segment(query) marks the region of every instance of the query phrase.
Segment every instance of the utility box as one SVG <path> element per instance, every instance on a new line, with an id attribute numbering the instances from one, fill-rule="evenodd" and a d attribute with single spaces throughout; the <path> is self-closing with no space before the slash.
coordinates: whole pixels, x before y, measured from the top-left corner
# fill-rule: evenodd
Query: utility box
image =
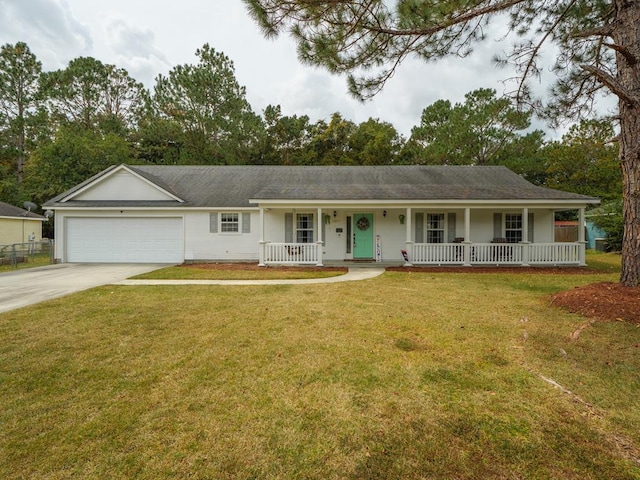
<path id="1" fill-rule="evenodd" d="M 596 238 L 595 241 L 595 250 L 601 252 L 606 252 L 608 249 L 606 238 Z"/>

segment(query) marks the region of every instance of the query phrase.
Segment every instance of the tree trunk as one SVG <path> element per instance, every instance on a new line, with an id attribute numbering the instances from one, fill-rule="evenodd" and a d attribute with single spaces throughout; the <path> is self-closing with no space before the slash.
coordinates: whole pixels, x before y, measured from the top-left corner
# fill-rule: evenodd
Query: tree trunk
<path id="1" fill-rule="evenodd" d="M 640 2 L 616 1 L 617 15 L 614 42 L 630 53 L 631 57 L 618 51 L 617 56 L 617 79 L 634 101 L 619 99 L 620 127 L 620 161 L 623 179 L 623 204 L 624 234 L 622 248 L 622 262 L 621 283 L 626 286 L 635 287 L 640 286 L 640 99 L 640 49 Z"/>
<path id="2" fill-rule="evenodd" d="M 16 164 L 17 176 L 17 181 L 18 185 L 21 185 L 23 180 L 24 167 L 26 155 L 25 156 L 26 146 L 26 129 L 24 115 L 24 109 L 21 103 L 19 106 L 19 112 L 17 122 L 18 132 L 16 145 L 18 153 Z"/>

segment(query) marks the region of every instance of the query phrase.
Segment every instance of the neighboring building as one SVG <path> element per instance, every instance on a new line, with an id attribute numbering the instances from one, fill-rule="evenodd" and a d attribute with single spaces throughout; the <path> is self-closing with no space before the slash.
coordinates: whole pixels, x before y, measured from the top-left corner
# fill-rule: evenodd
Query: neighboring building
<path id="1" fill-rule="evenodd" d="M 597 198 L 534 186 L 505 167 L 436 166 L 119 166 L 111 167 L 44 204 L 55 213 L 56 256 L 60 262 L 144 262 L 181 263 L 185 261 L 254 261 L 260 264 L 322 264 L 328 261 L 386 261 L 419 264 L 473 265 L 478 264 L 563 264 L 584 265 L 585 238 L 583 233 L 576 243 L 554 242 L 554 212 L 574 209 L 583 224 L 585 207 L 599 203 Z"/>
<path id="2" fill-rule="evenodd" d="M 586 220 L 586 235 L 587 249 L 595 249 L 601 251 L 607 251 L 609 247 L 607 244 L 607 233 L 602 228 L 598 227 L 594 221 L 595 218 L 607 215 L 612 215 L 610 209 L 613 207 L 609 206 L 609 208 L 604 207 L 600 207 L 586 212 L 585 216 Z"/>
<path id="3" fill-rule="evenodd" d="M 42 239 L 42 223 L 47 219 L 42 216 L 15 206 L 0 202 L 0 246 L 22 243 L 28 243 L 29 241 L 40 242 Z"/>
<path id="4" fill-rule="evenodd" d="M 587 249 L 594 249 L 602 251 L 606 251 L 608 247 L 607 246 L 606 241 L 607 235 L 605 231 L 600 228 L 591 220 L 586 220 L 586 235 Z"/>

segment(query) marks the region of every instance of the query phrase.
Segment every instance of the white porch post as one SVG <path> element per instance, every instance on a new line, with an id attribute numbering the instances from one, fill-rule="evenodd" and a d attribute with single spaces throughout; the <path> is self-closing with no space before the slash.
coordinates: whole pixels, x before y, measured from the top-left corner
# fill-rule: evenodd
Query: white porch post
<path id="1" fill-rule="evenodd" d="M 585 228 L 585 208 L 579 208 L 578 234 L 579 254 L 579 266 L 586 266 L 586 249 Z"/>
<path id="2" fill-rule="evenodd" d="M 405 240 L 407 254 L 409 257 L 409 262 L 405 261 L 404 266 L 412 266 L 411 261 L 411 256 L 413 255 L 413 251 L 412 246 L 414 243 L 412 240 L 412 210 L 409 206 L 406 210 L 405 220 L 406 242 Z"/>
<path id="3" fill-rule="evenodd" d="M 464 262 L 463 266 L 471 266 L 471 242 L 470 235 L 471 231 L 470 216 L 470 209 L 468 206 L 465 210 L 465 214 L 464 223 L 465 227 L 464 242 Z"/>
<path id="4" fill-rule="evenodd" d="M 316 266 L 323 266 L 323 246 L 322 237 L 323 227 L 322 208 L 317 208 L 317 225 L 318 237 L 316 242 L 317 254 L 317 262 Z"/>
<path id="5" fill-rule="evenodd" d="M 266 242 L 264 240 L 264 208 L 259 208 L 259 232 L 260 236 L 259 241 L 259 262 L 258 266 L 265 266 L 265 246 Z"/>
<path id="6" fill-rule="evenodd" d="M 529 231 L 528 218 L 528 208 L 522 208 L 522 250 L 522 266 L 529 266 L 529 256 L 530 250 L 528 238 L 529 238 L 528 231 Z"/>

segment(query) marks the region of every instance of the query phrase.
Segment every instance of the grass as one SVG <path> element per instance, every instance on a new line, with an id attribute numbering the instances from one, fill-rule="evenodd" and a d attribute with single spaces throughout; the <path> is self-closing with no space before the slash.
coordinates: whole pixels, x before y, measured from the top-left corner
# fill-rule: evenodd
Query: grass
<path id="1" fill-rule="evenodd" d="M 310 267 L 307 269 L 299 269 L 283 267 L 266 267 L 258 269 L 205 269 L 187 265 L 182 265 L 163 268 L 131 278 L 138 279 L 170 279 L 193 280 L 246 280 L 279 279 L 300 279 L 323 278 L 331 277 L 345 274 L 347 270 L 339 271 L 335 269 L 326 269 L 314 267 Z"/>
<path id="2" fill-rule="evenodd" d="M 103 287 L 0 315 L 0 478 L 59 478 L 390 479 L 501 479 L 505 478 L 640 479 L 640 328 L 623 322 L 595 323 L 573 341 L 569 336 L 587 320 L 549 306 L 549 293 L 596 281 L 616 281 L 617 273 L 604 270 L 592 275 L 407 273 L 388 273 L 371 280 L 341 284 L 255 287 L 184 286 L 178 287 Z"/>
<path id="3" fill-rule="evenodd" d="M 15 265 L 10 264 L 12 263 L 0 265 L 0 273 L 14 271 L 18 269 L 32 268 L 50 265 L 51 264 L 51 260 L 49 252 L 46 252 L 29 255 L 27 258 L 27 262 L 20 262 Z"/>
<path id="4" fill-rule="evenodd" d="M 621 255 L 617 253 L 606 253 L 593 250 L 587 250 L 586 257 L 586 262 L 589 268 L 603 272 L 620 274 L 621 266 Z"/>

